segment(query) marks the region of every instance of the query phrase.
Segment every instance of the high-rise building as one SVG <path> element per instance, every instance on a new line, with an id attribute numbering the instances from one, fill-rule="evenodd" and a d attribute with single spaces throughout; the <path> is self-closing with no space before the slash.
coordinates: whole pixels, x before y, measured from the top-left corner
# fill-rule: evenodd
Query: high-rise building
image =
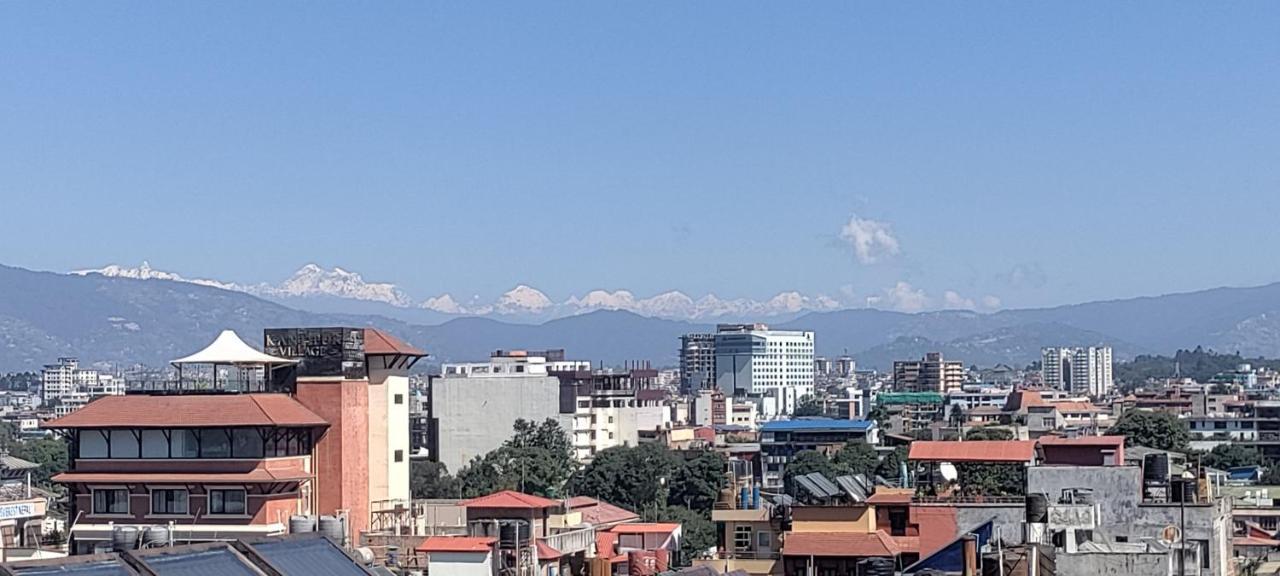
<path id="1" fill-rule="evenodd" d="M 728 397 L 755 397 L 766 401 L 761 404 L 761 416 L 767 420 L 792 412 L 799 398 L 813 393 L 815 384 L 814 367 L 814 333 L 810 331 L 786 331 L 770 330 L 763 324 L 720 325 L 715 336 L 715 356 L 716 386 Z"/>
<path id="2" fill-rule="evenodd" d="M 894 362 L 894 390 L 905 392 L 930 392 L 945 393 L 962 390 L 964 378 L 964 367 L 962 361 L 948 361 L 943 359 L 941 353 L 929 352 L 920 360 Z"/>
<path id="3" fill-rule="evenodd" d="M 680 363 L 680 389 L 683 394 L 695 394 L 700 390 L 714 388 L 715 384 L 716 370 L 715 335 L 706 333 L 693 333 L 681 336 Z"/>
<path id="4" fill-rule="evenodd" d="M 112 395 L 123 395 L 125 392 L 123 380 L 94 370 L 80 368 L 78 359 L 70 357 L 58 358 L 58 363 L 44 366 L 41 373 L 41 381 L 42 399 L 46 405 L 55 403 L 66 404 L 57 408 L 58 416 L 64 415 L 81 407 L 94 398 Z"/>
<path id="5" fill-rule="evenodd" d="M 1041 376 L 1043 385 L 1076 394 L 1100 397 L 1109 393 L 1113 386 L 1112 348 L 1106 346 L 1098 347 L 1047 347 L 1042 349 Z"/>

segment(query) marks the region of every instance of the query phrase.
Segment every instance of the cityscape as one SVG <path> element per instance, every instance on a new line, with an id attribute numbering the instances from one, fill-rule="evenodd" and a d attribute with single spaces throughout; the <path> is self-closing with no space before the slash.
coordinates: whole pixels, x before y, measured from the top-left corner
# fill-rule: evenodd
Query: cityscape
<path id="1" fill-rule="evenodd" d="M 0 576 L 1280 576 L 1280 267 L 1265 247 L 1279 245 L 1280 5 L 1263 3 L 583 3 L 56 3 L 14 0 L 0 7 L 0 395 Z"/>

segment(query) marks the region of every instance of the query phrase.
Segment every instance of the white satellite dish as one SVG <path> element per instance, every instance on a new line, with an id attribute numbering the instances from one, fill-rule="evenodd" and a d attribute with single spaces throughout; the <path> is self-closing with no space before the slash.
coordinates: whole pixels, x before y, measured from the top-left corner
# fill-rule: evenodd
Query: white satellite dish
<path id="1" fill-rule="evenodd" d="M 945 481 L 952 482 L 958 479 L 958 472 L 953 464 L 949 462 L 941 462 L 938 467 L 939 472 Z"/>

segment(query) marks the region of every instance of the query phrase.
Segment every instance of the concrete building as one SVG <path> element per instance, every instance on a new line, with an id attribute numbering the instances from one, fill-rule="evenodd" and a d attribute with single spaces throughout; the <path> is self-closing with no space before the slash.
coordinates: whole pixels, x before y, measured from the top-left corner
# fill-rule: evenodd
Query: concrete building
<path id="1" fill-rule="evenodd" d="M 443 463 L 451 473 L 455 473 L 473 458 L 481 456 L 497 448 L 512 435 L 512 425 L 519 419 L 540 423 L 547 419 L 556 419 L 567 432 L 573 430 L 573 409 L 561 411 L 561 380 L 548 372 L 546 357 L 505 353 L 482 363 L 446 364 L 442 365 L 442 375 L 429 381 L 428 406 L 432 432 L 428 449 L 431 459 Z"/>
<path id="2" fill-rule="evenodd" d="M 910 361 L 894 361 L 894 390 L 902 392 L 931 392 L 944 394 L 962 389 L 964 381 L 964 367 L 962 361 L 948 361 L 943 359 L 941 353 L 931 352 L 920 360 Z"/>
<path id="3" fill-rule="evenodd" d="M 795 454 L 804 450 L 833 451 L 852 441 L 863 442 L 874 445 L 879 443 L 879 431 L 874 421 L 813 418 L 791 420 L 780 420 L 763 423 L 760 428 L 760 449 L 763 461 L 762 482 L 764 490 L 777 491 L 783 487 L 783 476 L 785 468 Z"/>
<path id="4" fill-rule="evenodd" d="M 667 401 L 667 392 L 653 387 L 657 372 L 650 369 L 636 369 L 624 372 L 598 371 L 559 373 L 561 409 L 572 414 L 572 425 L 569 429 L 577 460 L 588 463 L 597 452 L 616 446 L 636 446 L 642 433 L 668 427 L 673 424 L 672 407 Z M 564 402 L 572 402 L 567 411 Z"/>
<path id="5" fill-rule="evenodd" d="M 771 419 L 791 413 L 799 399 L 814 392 L 814 333 L 807 331 L 782 331 L 770 330 L 763 324 L 746 325 L 720 325 L 715 336 L 715 354 L 716 386 L 728 397 L 759 399 L 761 417 Z"/>
<path id="6" fill-rule="evenodd" d="M 78 359 L 70 357 L 58 358 L 58 363 L 44 366 L 41 373 L 41 392 L 45 405 L 56 404 L 68 399 L 75 406 L 71 409 L 82 407 L 89 399 L 110 395 L 121 395 L 125 393 L 124 382 L 110 375 L 94 370 L 80 368 Z"/>
<path id="7" fill-rule="evenodd" d="M 692 394 L 704 389 L 715 387 L 716 369 L 715 334 L 694 333 L 681 336 L 681 347 L 679 355 L 680 363 L 680 389 L 683 394 Z"/>
<path id="8" fill-rule="evenodd" d="M 1114 386 L 1112 368 L 1112 351 L 1109 346 L 1099 347 L 1047 347 L 1042 349 L 1041 373 L 1042 385 L 1078 394 L 1100 397 L 1106 396 Z"/>

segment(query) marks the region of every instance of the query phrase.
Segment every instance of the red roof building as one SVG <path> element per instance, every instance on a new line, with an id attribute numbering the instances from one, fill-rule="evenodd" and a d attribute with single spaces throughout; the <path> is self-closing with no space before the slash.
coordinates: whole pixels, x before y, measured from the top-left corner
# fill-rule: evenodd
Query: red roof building
<path id="1" fill-rule="evenodd" d="M 150 429 L 214 427 L 327 427 L 329 423 L 287 394 L 258 394 L 216 395 L 154 395 L 103 396 L 71 414 L 45 423 L 44 427 L 52 429 Z"/>
<path id="2" fill-rule="evenodd" d="M 916 441 L 911 444 L 908 457 L 910 461 L 933 462 L 975 462 L 1020 463 L 1030 464 L 1034 462 L 1036 441 Z"/>
<path id="3" fill-rule="evenodd" d="M 415 549 L 422 553 L 443 552 L 472 552 L 483 553 L 492 551 L 498 539 L 491 537 L 436 536 L 430 536 Z"/>
<path id="4" fill-rule="evenodd" d="M 464 501 L 459 505 L 468 508 L 537 509 L 554 508 L 560 506 L 560 502 L 511 490 L 505 490 L 498 492 Z"/>
<path id="5" fill-rule="evenodd" d="M 789 557 L 845 558 L 895 557 L 903 552 L 895 541 L 883 531 L 878 530 L 872 533 L 834 532 L 791 532 L 785 535 L 782 554 Z"/>

